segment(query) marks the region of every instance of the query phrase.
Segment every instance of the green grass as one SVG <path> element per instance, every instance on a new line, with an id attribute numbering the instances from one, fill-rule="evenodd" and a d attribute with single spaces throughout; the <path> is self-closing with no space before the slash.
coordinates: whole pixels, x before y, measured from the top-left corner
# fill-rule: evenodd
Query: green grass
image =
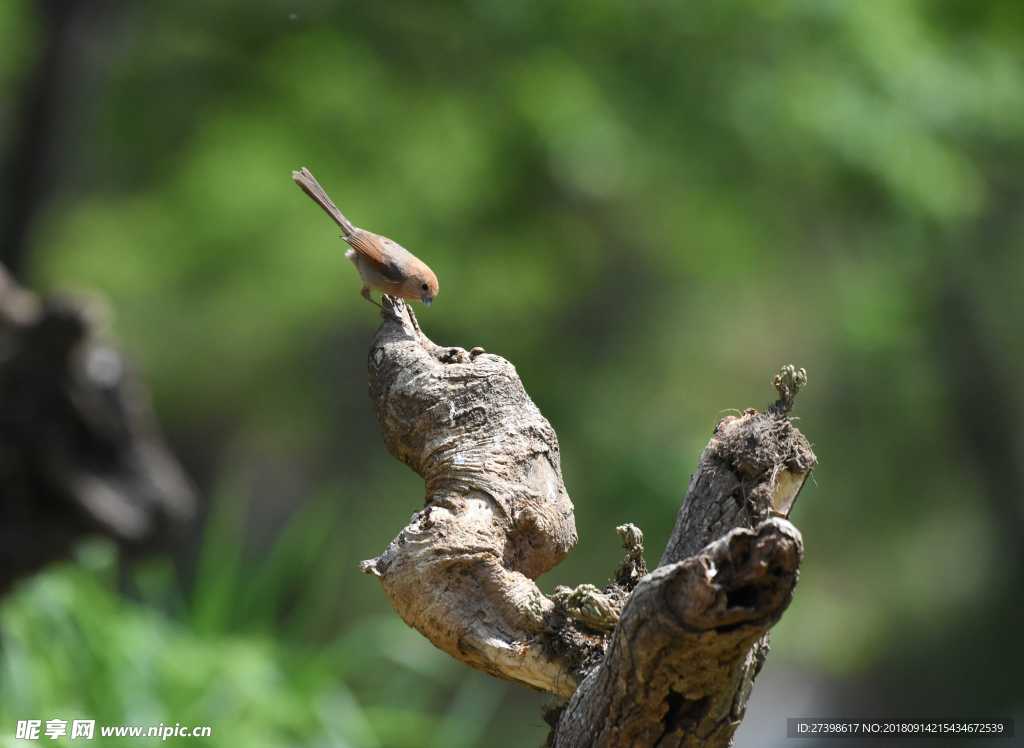
<path id="1" fill-rule="evenodd" d="M 232 502 L 226 502 L 210 524 L 193 595 L 182 595 L 167 561 L 156 559 L 128 572 L 125 582 L 133 600 L 119 592 L 116 549 L 101 540 L 83 544 L 75 559 L 24 581 L 0 608 L 0 745 L 27 745 L 13 739 L 18 719 L 94 719 L 98 729 L 93 745 L 127 745 L 126 738 L 100 738 L 99 725 L 212 725 L 211 738 L 171 738 L 165 742 L 202 746 L 262 747 L 317 745 L 379 747 L 474 745 L 498 708 L 504 688 L 464 669 L 431 647 L 393 615 L 368 616 L 325 642 L 303 641 L 299 632 L 315 627 L 316 606 L 299 598 L 286 606 L 280 591 L 294 588 L 323 550 L 323 504 L 314 504 L 299 514 L 268 554 L 256 561 L 244 560 L 232 528 Z M 63 739 L 56 744 L 77 745 L 82 741 Z"/>

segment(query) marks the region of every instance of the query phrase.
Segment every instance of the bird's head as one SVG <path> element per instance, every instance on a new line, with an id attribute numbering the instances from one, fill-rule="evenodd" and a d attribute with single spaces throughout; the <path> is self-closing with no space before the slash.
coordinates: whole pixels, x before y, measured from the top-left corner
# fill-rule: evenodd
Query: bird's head
<path id="1" fill-rule="evenodd" d="M 420 265 L 410 276 L 406 282 L 410 292 L 408 298 L 417 298 L 428 306 L 430 305 L 439 292 L 439 285 L 436 275 L 424 264 L 420 263 Z"/>

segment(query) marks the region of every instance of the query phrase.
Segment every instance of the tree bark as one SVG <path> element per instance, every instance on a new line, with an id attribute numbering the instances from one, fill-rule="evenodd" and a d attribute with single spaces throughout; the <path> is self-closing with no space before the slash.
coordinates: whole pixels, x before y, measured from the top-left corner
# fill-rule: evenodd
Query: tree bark
<path id="1" fill-rule="evenodd" d="M 388 450 L 426 480 L 426 503 L 379 557 L 362 563 L 363 570 L 378 577 L 398 614 L 437 646 L 469 666 L 555 695 L 562 704 L 553 715 L 550 743 L 557 746 L 724 746 L 730 743 L 768 649 L 766 634 L 791 601 L 802 555 L 801 534 L 785 518 L 816 461 L 808 443 L 787 416 L 797 389 L 806 381 L 802 372 L 786 366 L 774 380 L 781 399 L 763 413 L 752 410 L 722 419 L 702 456 L 658 568 L 647 575 L 640 531 L 632 526 L 619 527 L 627 557 L 603 590 L 586 584 L 545 595 L 533 580 L 562 560 L 576 542 L 573 507 L 562 481 L 557 436 L 526 393 L 513 365 L 480 349 L 445 348 L 428 340 L 407 304 L 385 297 L 383 322 L 372 344 L 369 360 L 370 392 Z"/>

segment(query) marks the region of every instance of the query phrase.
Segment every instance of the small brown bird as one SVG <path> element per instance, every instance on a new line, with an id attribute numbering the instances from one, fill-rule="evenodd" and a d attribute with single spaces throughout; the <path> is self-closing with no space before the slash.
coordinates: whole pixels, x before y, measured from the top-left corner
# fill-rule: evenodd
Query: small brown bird
<path id="1" fill-rule="evenodd" d="M 372 303 L 379 305 L 370 295 L 371 288 L 393 297 L 420 301 L 429 306 L 440 290 L 436 275 L 428 266 L 399 244 L 388 238 L 356 227 L 344 216 L 309 170 L 304 167 L 292 173 L 292 177 L 299 187 L 323 209 L 342 230 L 343 238 L 351 248 L 346 253 L 346 257 L 356 266 L 363 283 L 362 296 Z"/>

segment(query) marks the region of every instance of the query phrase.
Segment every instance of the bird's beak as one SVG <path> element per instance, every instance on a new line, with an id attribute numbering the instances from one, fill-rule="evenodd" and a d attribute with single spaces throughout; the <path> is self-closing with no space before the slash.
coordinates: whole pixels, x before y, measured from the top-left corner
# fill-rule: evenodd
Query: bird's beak
<path id="1" fill-rule="evenodd" d="M 422 300 L 425 306 L 429 307 L 432 303 L 432 298 L 430 297 L 423 297 Z"/>

